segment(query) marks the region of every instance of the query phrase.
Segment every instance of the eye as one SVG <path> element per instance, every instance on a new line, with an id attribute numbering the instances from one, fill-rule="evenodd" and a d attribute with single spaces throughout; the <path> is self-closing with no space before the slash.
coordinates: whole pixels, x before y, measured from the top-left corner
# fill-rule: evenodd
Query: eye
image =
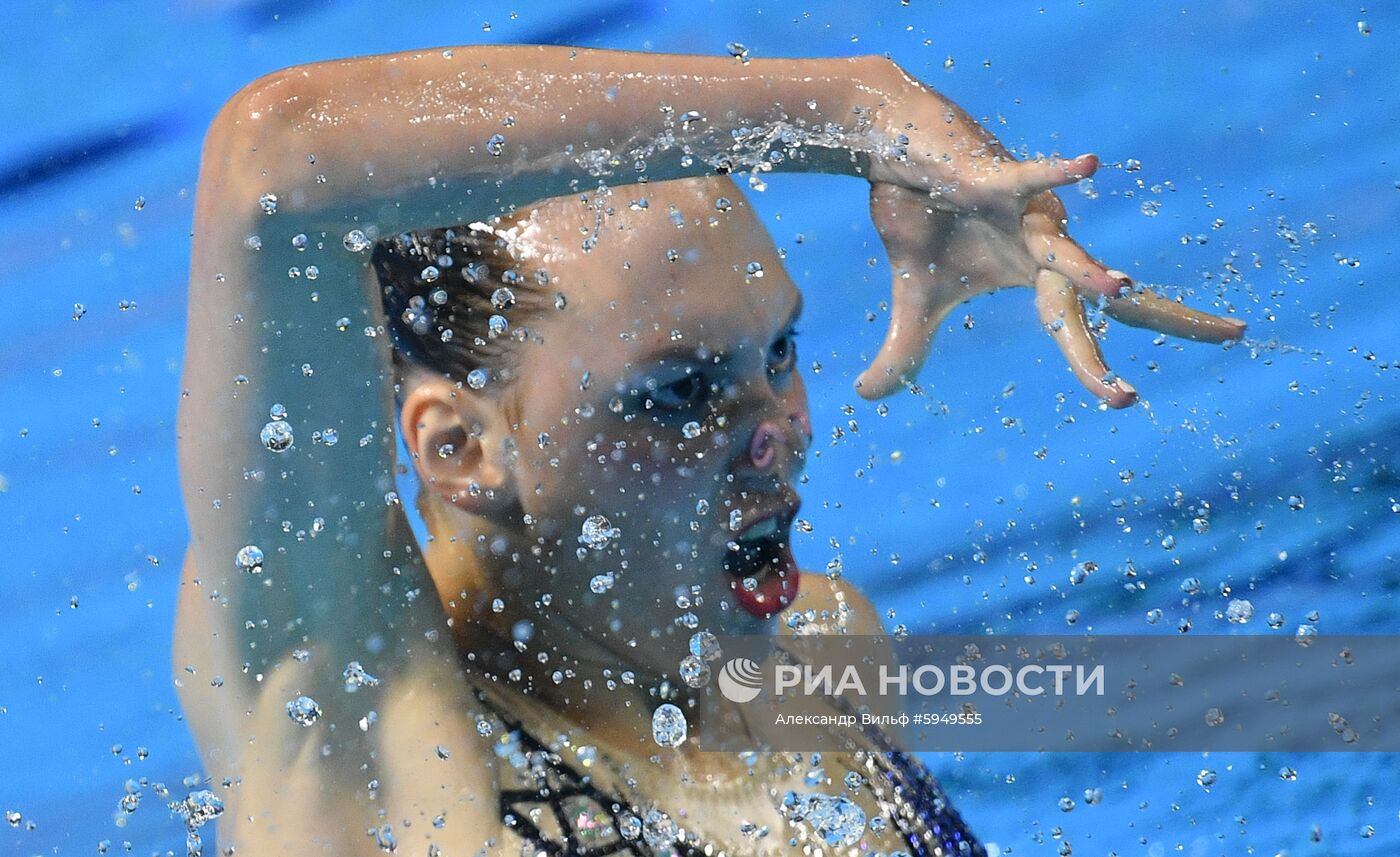
<path id="1" fill-rule="evenodd" d="M 646 396 L 648 407 L 655 406 L 670 409 L 681 409 L 701 403 L 709 397 L 710 387 L 703 376 L 698 373 L 693 373 L 664 385 L 659 385 Z"/>
<path id="2" fill-rule="evenodd" d="M 791 328 L 770 345 L 767 361 L 767 368 L 770 375 L 788 374 L 794 368 L 796 359 L 796 337 L 799 333 L 795 328 Z"/>

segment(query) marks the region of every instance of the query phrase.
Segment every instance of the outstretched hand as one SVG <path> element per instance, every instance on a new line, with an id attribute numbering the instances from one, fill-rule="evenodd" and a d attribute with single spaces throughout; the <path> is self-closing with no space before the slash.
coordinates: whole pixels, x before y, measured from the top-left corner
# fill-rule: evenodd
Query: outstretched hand
<path id="1" fill-rule="evenodd" d="M 966 114 L 920 85 L 917 113 L 927 113 L 929 99 L 939 99 L 944 120 L 922 124 L 942 127 L 938 135 L 921 134 L 915 121 L 902 123 L 908 154 L 872 165 L 871 214 L 886 249 L 894 275 L 890 327 L 880 352 L 856 383 L 865 399 L 883 398 L 911 381 L 926 358 L 935 332 L 954 307 L 976 295 L 1015 285 L 1034 287 L 1040 320 L 1085 388 L 1115 409 L 1134 404 L 1137 390 L 1110 371 L 1086 320 L 1084 301 L 1105 298 L 1104 313 L 1127 324 L 1199 341 L 1221 342 L 1241 337 L 1245 323 L 1198 311 L 1133 286 L 1131 278 L 1098 262 L 1066 233 L 1066 210 L 1052 189 L 1087 178 L 1099 168 L 1097 156 L 1018 161 Z"/>

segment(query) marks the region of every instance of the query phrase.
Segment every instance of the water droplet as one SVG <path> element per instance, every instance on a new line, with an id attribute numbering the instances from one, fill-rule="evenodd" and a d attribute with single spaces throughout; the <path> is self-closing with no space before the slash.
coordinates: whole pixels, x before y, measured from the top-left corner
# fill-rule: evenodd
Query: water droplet
<path id="1" fill-rule="evenodd" d="M 1290 495 L 1287 499 L 1287 504 L 1290 510 L 1297 511 L 1301 510 L 1305 508 L 1305 503 L 1304 498 L 1300 495 Z"/>
<path id="2" fill-rule="evenodd" d="M 498 158 L 502 153 L 507 139 L 502 134 L 494 134 L 486 141 L 486 149 L 489 154 Z"/>
<path id="3" fill-rule="evenodd" d="M 307 696 L 302 695 L 290 700 L 285 707 L 288 717 L 294 722 L 304 727 L 308 727 L 314 724 L 322 715 L 322 710 L 315 700 Z"/>
<path id="4" fill-rule="evenodd" d="M 257 545 L 248 545 L 238 550 L 235 559 L 235 565 L 239 570 L 254 574 L 262 574 L 264 557 L 263 551 Z"/>
<path id="5" fill-rule="evenodd" d="M 1204 716 L 1204 720 L 1207 726 L 1214 727 L 1220 726 L 1225 722 L 1226 718 L 1223 711 L 1217 707 L 1211 707 L 1206 712 Z"/>
<path id="6" fill-rule="evenodd" d="M 508 322 L 505 317 L 497 314 L 492 314 L 488 320 L 488 334 L 492 337 L 497 337 L 505 334 L 508 330 Z"/>
<path id="7" fill-rule="evenodd" d="M 796 792 L 787 792 L 783 799 L 781 808 L 789 820 L 796 822 L 805 822 L 831 848 L 852 846 L 860 840 L 866 826 L 866 815 L 859 805 L 843 795 L 835 796 L 820 794 L 800 794 Z"/>
<path id="8" fill-rule="evenodd" d="M 146 204 L 146 200 L 144 196 L 138 196 L 134 202 L 134 209 L 138 211 L 143 210 Z"/>
<path id="9" fill-rule="evenodd" d="M 376 846 L 382 851 L 389 853 L 396 853 L 398 844 L 391 825 L 385 824 L 374 830 L 373 835 Z"/>
<path id="10" fill-rule="evenodd" d="M 224 803 L 210 789 L 199 789 L 191 792 L 181 801 L 172 802 L 170 809 L 183 817 L 188 828 L 195 829 L 220 816 L 224 810 Z"/>
<path id="11" fill-rule="evenodd" d="M 1207 769 L 1202 769 L 1198 774 L 1196 778 L 1198 785 L 1207 790 L 1218 781 L 1217 773 L 1213 770 Z"/>
<path id="12" fill-rule="evenodd" d="M 473 390 L 480 390 L 485 387 L 489 379 L 489 374 L 485 369 L 477 368 L 470 371 L 467 376 L 466 381 L 469 388 Z"/>
<path id="13" fill-rule="evenodd" d="M 494 308 L 498 310 L 504 310 L 508 309 L 514 305 L 516 301 L 516 297 L 514 293 L 510 288 L 504 287 L 500 287 L 493 291 L 491 297 L 491 301 Z"/>
<path id="14" fill-rule="evenodd" d="M 1248 599 L 1232 599 L 1228 604 L 1225 613 L 1228 621 L 1235 624 L 1244 624 L 1249 622 L 1254 614 L 1254 607 Z"/>
<path id="15" fill-rule="evenodd" d="M 284 452 L 292 447 L 294 440 L 293 431 L 288 423 L 278 418 L 267 423 L 260 432 L 261 443 L 269 450 L 278 453 Z"/>
<path id="16" fill-rule="evenodd" d="M 689 641 L 689 650 L 691 654 L 706 661 L 714 661 L 721 657 L 722 653 L 719 643 L 715 635 L 709 631 L 703 630 L 693 634 Z"/>
<path id="17" fill-rule="evenodd" d="M 259 198 L 259 204 L 263 212 L 268 215 L 274 214 L 277 210 L 277 205 L 278 199 L 276 195 L 271 193 L 264 193 Z"/>
<path id="18" fill-rule="evenodd" d="M 1359 34 L 1364 37 L 1372 34 L 1372 26 L 1365 20 L 1357 20 L 1356 25 Z"/>
<path id="19" fill-rule="evenodd" d="M 670 703 L 664 703 L 654 710 L 652 718 L 652 737 L 659 746 L 676 748 L 687 739 L 688 725 L 680 708 Z"/>
<path id="20" fill-rule="evenodd" d="M 1059 799 L 1058 804 L 1061 811 L 1067 813 L 1073 811 L 1076 805 L 1074 800 L 1068 796 L 1064 796 Z"/>
<path id="21" fill-rule="evenodd" d="M 712 671 L 702 658 L 692 654 L 683 658 L 679 665 L 679 674 L 682 680 L 691 688 L 697 688 L 702 687 L 710 681 Z"/>
<path id="22" fill-rule="evenodd" d="M 668 853 L 673 852 L 669 846 L 674 844 L 680 832 L 677 824 L 668 814 L 658 808 L 651 808 L 645 814 L 645 819 L 642 825 L 641 834 L 644 841 L 655 850 L 664 850 Z"/>
<path id="23" fill-rule="evenodd" d="M 345 234 L 343 238 L 343 245 L 349 252 L 360 253 L 366 251 L 371 247 L 371 242 L 364 231 L 357 229 L 352 229 Z"/>
<path id="24" fill-rule="evenodd" d="M 1275 629 L 1281 628 L 1286 623 L 1286 619 L 1284 615 L 1278 612 L 1270 612 L 1267 617 L 1266 621 L 1269 627 Z"/>
<path id="25" fill-rule="evenodd" d="M 596 594 L 603 594 L 610 590 L 615 584 L 615 575 L 612 572 L 600 574 L 593 577 L 590 582 L 590 590 Z"/>
<path id="26" fill-rule="evenodd" d="M 743 62 L 747 62 L 749 55 L 749 49 L 741 43 L 737 42 L 730 42 L 726 44 L 726 49 L 733 58 L 739 59 Z"/>
<path id="27" fill-rule="evenodd" d="M 620 536 L 620 530 L 612 526 L 608 518 L 602 515 L 594 515 L 589 517 L 583 522 L 578 540 L 580 544 L 593 550 L 602 550 L 607 548 L 612 540 Z"/>
<path id="28" fill-rule="evenodd" d="M 362 687 L 373 687 L 381 683 L 379 679 L 365 671 L 359 661 L 351 661 L 343 671 L 344 689 L 348 692 L 355 692 Z"/>
<path id="29" fill-rule="evenodd" d="M 762 278 L 764 275 L 764 270 L 762 264 L 756 261 L 747 263 L 745 270 L 747 274 L 754 278 Z"/>
<path id="30" fill-rule="evenodd" d="M 699 423 L 695 421 L 686 422 L 682 427 L 682 433 L 685 438 L 690 439 L 694 439 L 700 436 L 701 432 L 701 427 Z"/>

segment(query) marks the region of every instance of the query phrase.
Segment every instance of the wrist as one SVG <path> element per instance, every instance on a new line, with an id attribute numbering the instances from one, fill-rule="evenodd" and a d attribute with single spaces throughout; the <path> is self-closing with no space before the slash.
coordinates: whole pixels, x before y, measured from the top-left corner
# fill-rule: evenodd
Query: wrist
<path id="1" fill-rule="evenodd" d="M 906 102 L 910 79 L 894 62 L 883 56 L 867 55 L 826 62 L 840 64 L 835 68 L 826 68 L 825 80 L 834 82 L 822 91 L 812 93 L 804 99 L 807 106 L 817 101 L 823 108 L 807 127 L 809 133 L 803 149 L 803 158 L 793 168 L 801 171 L 831 173 L 871 179 L 872 169 L 878 171 L 894 145 L 891 115 Z"/>

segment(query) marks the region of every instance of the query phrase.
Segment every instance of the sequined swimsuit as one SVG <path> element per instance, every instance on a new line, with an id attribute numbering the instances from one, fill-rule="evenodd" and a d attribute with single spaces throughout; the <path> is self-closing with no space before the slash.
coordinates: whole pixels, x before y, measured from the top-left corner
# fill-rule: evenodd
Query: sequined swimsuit
<path id="1" fill-rule="evenodd" d="M 538 854 L 554 857 L 603 857 L 607 855 L 634 855 L 638 857 L 727 857 L 747 853 L 751 850 L 708 842 L 682 827 L 662 808 L 642 806 L 598 788 L 590 777 L 568 762 L 559 747 L 549 747 L 482 697 L 502 727 L 494 748 L 498 761 L 525 773 L 518 788 L 501 788 L 498 806 L 504 825 Z M 881 749 L 855 754 L 862 769 L 859 787 L 867 790 L 883 820 L 874 822 L 897 833 L 906 850 L 887 852 L 889 857 L 985 857 L 985 851 L 950 804 L 939 783 L 918 760 L 892 746 L 881 736 Z M 803 853 L 842 853 L 858 841 L 866 823 L 862 812 L 856 832 L 829 829 L 824 843 L 820 834 L 811 839 Z M 573 748 L 576 756 L 590 748 Z M 788 820 L 802 820 L 789 811 Z M 593 758 L 584 754 L 585 764 Z"/>

